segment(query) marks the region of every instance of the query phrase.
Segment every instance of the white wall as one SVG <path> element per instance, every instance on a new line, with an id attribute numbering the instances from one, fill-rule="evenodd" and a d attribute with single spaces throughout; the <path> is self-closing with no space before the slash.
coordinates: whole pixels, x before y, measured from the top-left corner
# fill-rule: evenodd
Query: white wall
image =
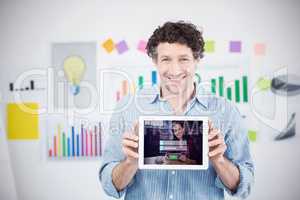
<path id="1" fill-rule="evenodd" d="M 74 0 L 66 1 L 7 1 L 0 1 L 0 80 L 2 104 L 1 115 L 1 124 L 5 122 L 3 105 L 12 99 L 7 91 L 8 82 L 17 77 L 21 72 L 34 68 L 45 68 L 51 65 L 51 42 L 88 41 L 98 41 L 99 44 L 109 37 L 118 40 L 125 39 L 133 49 L 139 39 L 147 39 L 157 25 L 161 24 L 167 20 L 174 20 L 185 19 L 203 27 L 205 37 L 221 43 L 233 39 L 241 39 L 250 48 L 254 42 L 265 42 L 267 46 L 267 55 L 260 59 L 250 57 L 250 63 L 246 63 L 246 71 L 251 79 L 252 87 L 257 77 L 261 75 L 272 76 L 274 71 L 286 65 L 290 72 L 300 75 L 298 59 L 300 50 L 300 30 L 299 26 L 300 12 L 300 3 L 296 1 L 237 1 L 160 1 L 78 1 Z M 44 150 L 46 131 L 44 125 L 46 117 L 41 117 L 42 131 L 41 139 L 37 141 L 5 141 L 4 135 L 1 130 L 0 149 L 6 152 L 6 159 L 0 159 L 0 199 L 36 200 L 41 199 L 110 199 L 103 193 L 98 180 L 99 161 L 59 161 L 55 162 L 47 160 Z M 250 199 L 297 199 L 300 195 L 300 187 L 298 183 L 298 170 L 300 166 L 298 159 L 300 155 L 300 139 L 299 135 L 291 139 L 275 143 L 272 138 L 278 133 L 257 120 L 249 108 L 240 107 L 249 117 L 251 125 L 259 128 L 259 137 L 257 142 L 251 146 L 256 167 L 256 182 Z M 111 67 L 126 66 L 148 66 L 152 63 L 147 57 L 132 50 L 121 56 L 116 54 L 108 55 L 101 48 L 97 55 L 99 67 L 107 66 Z M 257 99 L 258 108 L 267 112 L 275 112 L 282 109 L 261 97 Z M 298 110 L 297 123 L 300 124 L 300 110 L 297 104 L 300 96 L 289 98 L 288 114 Z M 240 75 L 241 72 L 212 71 L 199 68 L 204 79 L 216 74 L 227 73 L 232 76 Z M 32 100 L 43 101 L 44 97 L 26 97 L 26 100 Z M 275 97 L 270 94 L 273 100 Z"/>

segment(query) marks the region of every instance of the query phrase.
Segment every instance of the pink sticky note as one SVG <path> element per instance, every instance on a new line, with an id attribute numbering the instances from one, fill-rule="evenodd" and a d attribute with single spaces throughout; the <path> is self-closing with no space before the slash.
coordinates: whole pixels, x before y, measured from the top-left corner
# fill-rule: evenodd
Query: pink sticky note
<path id="1" fill-rule="evenodd" d="M 260 56 L 264 56 L 266 51 L 266 45 L 262 43 L 258 43 L 254 45 L 254 51 L 255 55 Z"/>
<path id="2" fill-rule="evenodd" d="M 145 53 L 146 53 L 146 50 L 147 42 L 143 40 L 140 40 L 138 44 L 138 45 L 137 49 L 142 52 Z"/>

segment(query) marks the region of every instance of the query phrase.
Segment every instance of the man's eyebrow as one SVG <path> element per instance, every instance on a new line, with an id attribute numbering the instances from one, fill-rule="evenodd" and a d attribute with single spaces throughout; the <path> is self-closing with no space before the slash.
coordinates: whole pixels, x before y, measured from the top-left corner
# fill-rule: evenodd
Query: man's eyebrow
<path id="1" fill-rule="evenodd" d="M 179 55 L 179 57 L 190 57 L 190 55 L 186 54 L 183 54 Z"/>
<path id="2" fill-rule="evenodd" d="M 170 56 L 168 55 L 161 55 L 160 58 L 170 58 Z"/>

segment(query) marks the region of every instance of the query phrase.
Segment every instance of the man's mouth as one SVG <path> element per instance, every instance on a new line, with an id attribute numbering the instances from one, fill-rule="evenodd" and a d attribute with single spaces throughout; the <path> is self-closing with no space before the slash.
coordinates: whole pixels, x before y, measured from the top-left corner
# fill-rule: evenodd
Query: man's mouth
<path id="1" fill-rule="evenodd" d="M 173 77 L 168 76 L 167 78 L 169 82 L 174 83 L 179 83 L 186 78 L 186 75 L 181 75 L 183 76 Z"/>

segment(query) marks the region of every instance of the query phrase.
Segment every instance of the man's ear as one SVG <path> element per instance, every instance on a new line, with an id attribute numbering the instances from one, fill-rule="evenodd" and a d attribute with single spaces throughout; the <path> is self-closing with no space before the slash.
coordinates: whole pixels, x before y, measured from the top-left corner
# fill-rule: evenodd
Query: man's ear
<path id="1" fill-rule="evenodd" d="M 197 70 L 199 66 L 200 60 L 200 58 L 196 58 L 198 59 L 195 59 L 195 69 Z"/>
<path id="2" fill-rule="evenodd" d="M 155 66 L 156 68 L 157 66 L 157 58 L 152 58 L 152 61 Z"/>

